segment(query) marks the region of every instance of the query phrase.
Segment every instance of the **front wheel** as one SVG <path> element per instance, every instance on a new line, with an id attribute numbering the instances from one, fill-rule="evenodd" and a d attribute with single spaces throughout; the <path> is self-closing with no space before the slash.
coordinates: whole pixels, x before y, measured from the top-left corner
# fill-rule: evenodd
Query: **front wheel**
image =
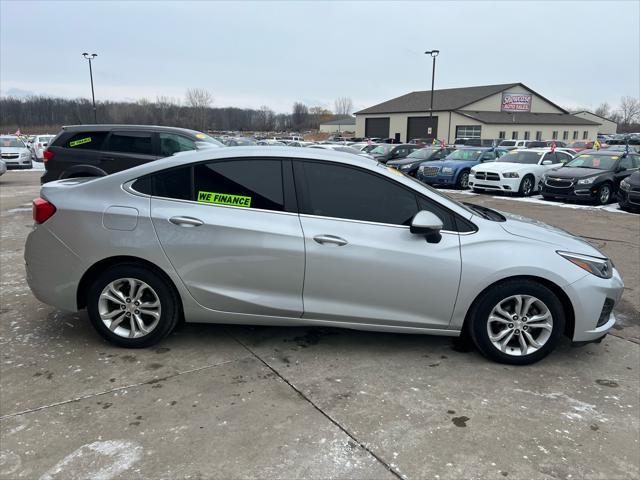
<path id="1" fill-rule="evenodd" d="M 179 300 L 174 288 L 164 278 L 150 270 L 135 264 L 120 264 L 109 268 L 96 278 L 89 288 L 87 300 L 87 309 L 91 323 L 101 336 L 110 342 L 122 347 L 137 348 L 150 346 L 158 342 L 172 331 L 180 318 Z"/>
<path id="2" fill-rule="evenodd" d="M 475 305 L 471 315 L 469 328 L 474 343 L 483 355 L 497 362 L 516 365 L 525 365 L 539 361 L 551 352 L 557 344 L 565 327 L 565 314 L 561 303 L 555 294 L 542 284 L 529 280 L 513 280 L 496 284 L 485 292 Z"/>
<path id="3" fill-rule="evenodd" d="M 526 197 L 530 196 L 533 192 L 535 187 L 535 179 L 530 175 L 526 175 L 522 180 L 519 187 L 518 194 L 521 196 Z"/>
<path id="4" fill-rule="evenodd" d="M 460 174 L 456 183 L 457 188 L 460 189 L 466 189 L 468 188 L 469 180 L 469 171 L 462 171 Z"/>
<path id="5" fill-rule="evenodd" d="M 605 205 L 610 203 L 612 193 L 611 184 L 605 183 L 598 189 L 596 198 L 598 205 Z"/>

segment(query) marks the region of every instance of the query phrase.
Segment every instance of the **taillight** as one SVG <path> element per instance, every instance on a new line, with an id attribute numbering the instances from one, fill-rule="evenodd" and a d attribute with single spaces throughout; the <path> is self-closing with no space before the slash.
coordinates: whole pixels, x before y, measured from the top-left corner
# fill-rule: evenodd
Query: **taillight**
<path id="1" fill-rule="evenodd" d="M 33 216 L 33 220 L 38 224 L 42 224 L 52 216 L 56 211 L 56 207 L 49 202 L 41 198 L 33 199 L 33 206 L 32 210 Z"/>
<path id="2" fill-rule="evenodd" d="M 46 149 L 43 153 L 44 162 L 46 163 L 47 161 L 51 160 L 54 156 L 54 152 L 48 149 Z"/>

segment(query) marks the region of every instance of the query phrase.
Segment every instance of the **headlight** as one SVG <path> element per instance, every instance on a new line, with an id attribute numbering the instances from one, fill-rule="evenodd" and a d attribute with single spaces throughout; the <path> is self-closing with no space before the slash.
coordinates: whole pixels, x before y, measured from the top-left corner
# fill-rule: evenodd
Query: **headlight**
<path id="1" fill-rule="evenodd" d="M 422 173 L 423 173 L 425 168 L 424 166 L 420 166 L 418 169 L 419 172 Z"/>
<path id="2" fill-rule="evenodd" d="M 592 184 L 595 180 L 598 177 L 591 177 L 589 178 L 581 179 L 577 181 L 577 184 L 585 185 Z"/>
<path id="3" fill-rule="evenodd" d="M 607 279 L 612 277 L 613 271 L 613 263 L 607 258 L 602 258 L 567 252 L 557 251 L 559 255 L 586 271 L 598 277 Z"/>
<path id="4" fill-rule="evenodd" d="M 413 168 L 415 165 L 415 163 L 410 163 L 412 164 L 406 164 L 401 166 L 400 169 L 403 170 L 407 170 Z"/>
<path id="5" fill-rule="evenodd" d="M 453 168 L 449 167 L 444 167 L 441 169 L 441 173 L 445 175 L 452 175 L 453 173 Z"/>
<path id="6" fill-rule="evenodd" d="M 505 172 L 507 173 L 503 173 L 503 177 L 506 178 L 519 178 L 519 174 L 516 172 Z"/>
<path id="7" fill-rule="evenodd" d="M 625 179 L 620 183 L 620 188 L 625 191 L 629 191 L 631 188 L 631 186 L 629 182 Z"/>

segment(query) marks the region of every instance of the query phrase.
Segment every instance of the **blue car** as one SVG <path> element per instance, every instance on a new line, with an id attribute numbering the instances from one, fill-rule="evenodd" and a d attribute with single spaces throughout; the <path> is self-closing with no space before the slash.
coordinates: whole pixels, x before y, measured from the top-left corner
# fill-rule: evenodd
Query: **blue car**
<path id="1" fill-rule="evenodd" d="M 471 168 L 480 163 L 491 161 L 507 153 L 507 150 L 492 148 L 471 147 L 457 149 L 440 161 L 423 162 L 418 169 L 416 177 L 419 180 L 430 185 L 448 186 L 463 189 L 468 188 L 469 173 Z"/>

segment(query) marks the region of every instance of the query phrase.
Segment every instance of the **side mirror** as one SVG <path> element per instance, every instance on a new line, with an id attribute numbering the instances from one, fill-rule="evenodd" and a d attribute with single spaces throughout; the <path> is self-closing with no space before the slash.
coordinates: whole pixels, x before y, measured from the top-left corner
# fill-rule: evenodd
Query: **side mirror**
<path id="1" fill-rule="evenodd" d="M 621 166 L 619 166 L 616 171 L 618 172 L 622 172 L 628 170 L 625 167 Z"/>
<path id="2" fill-rule="evenodd" d="M 554 163 L 550 160 L 543 160 L 542 165 L 551 165 Z"/>
<path id="3" fill-rule="evenodd" d="M 441 236 L 440 232 L 444 226 L 442 220 L 433 213 L 425 210 L 421 210 L 413 217 L 410 227 L 410 232 L 414 234 L 424 235 L 428 243 L 437 243 L 441 240 Z"/>

